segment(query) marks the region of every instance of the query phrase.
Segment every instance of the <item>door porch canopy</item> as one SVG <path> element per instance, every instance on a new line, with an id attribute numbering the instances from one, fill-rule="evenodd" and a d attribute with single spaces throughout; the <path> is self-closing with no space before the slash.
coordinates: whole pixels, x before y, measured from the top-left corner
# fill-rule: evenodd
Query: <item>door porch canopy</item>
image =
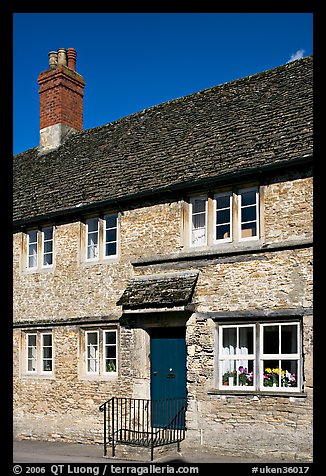
<path id="1" fill-rule="evenodd" d="M 132 278 L 129 282 L 125 290 L 116 304 L 122 306 L 123 312 L 156 311 L 165 311 L 170 310 L 189 311 L 193 310 L 193 306 L 191 302 L 194 292 L 198 276 L 198 272 L 185 272 L 179 273 L 156 275 L 151 275 Z"/>

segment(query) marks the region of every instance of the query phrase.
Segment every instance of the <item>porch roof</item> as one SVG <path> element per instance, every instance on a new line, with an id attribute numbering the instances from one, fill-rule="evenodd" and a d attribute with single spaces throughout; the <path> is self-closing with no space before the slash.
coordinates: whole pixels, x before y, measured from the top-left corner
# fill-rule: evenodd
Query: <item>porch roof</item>
<path id="1" fill-rule="evenodd" d="M 185 306 L 190 303 L 193 295 L 198 275 L 198 272 L 177 273 L 158 275 L 153 275 L 137 277 L 130 280 L 125 290 L 120 298 L 117 302 L 117 305 L 122 305 L 123 309 L 128 309 L 165 308 L 172 308 L 176 306 Z"/>

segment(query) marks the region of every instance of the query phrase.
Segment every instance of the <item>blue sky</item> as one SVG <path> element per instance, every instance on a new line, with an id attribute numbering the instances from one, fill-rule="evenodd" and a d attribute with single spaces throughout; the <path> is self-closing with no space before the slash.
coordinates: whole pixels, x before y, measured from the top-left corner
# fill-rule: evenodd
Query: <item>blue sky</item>
<path id="1" fill-rule="evenodd" d="M 84 101 L 84 129 L 100 126 L 158 104 L 233 80 L 273 68 L 293 60 L 313 53 L 313 13 L 15 13 L 13 27 L 13 58 L 14 62 L 13 79 L 14 96 L 13 127 L 14 155 L 39 144 L 39 99 L 37 78 L 40 72 L 48 69 L 48 52 L 60 48 L 75 48 L 77 52 L 77 72 L 83 76 L 86 82 Z"/>

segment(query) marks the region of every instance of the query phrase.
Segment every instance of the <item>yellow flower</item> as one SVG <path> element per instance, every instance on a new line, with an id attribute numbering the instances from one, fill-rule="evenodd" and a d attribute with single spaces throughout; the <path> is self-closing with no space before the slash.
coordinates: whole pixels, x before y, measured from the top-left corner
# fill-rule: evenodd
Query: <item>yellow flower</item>
<path id="1" fill-rule="evenodd" d="M 265 373 L 271 373 L 272 372 L 271 368 L 266 368 L 265 371 Z"/>

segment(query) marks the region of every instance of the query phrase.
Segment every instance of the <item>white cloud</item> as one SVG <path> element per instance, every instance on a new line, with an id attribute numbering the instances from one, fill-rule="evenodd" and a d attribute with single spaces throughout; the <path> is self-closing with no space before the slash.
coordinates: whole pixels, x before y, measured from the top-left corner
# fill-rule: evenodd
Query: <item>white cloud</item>
<path id="1" fill-rule="evenodd" d="M 292 54 L 290 58 L 287 62 L 288 63 L 294 61 L 298 59 L 301 59 L 304 55 L 305 50 L 301 49 L 297 50 L 294 54 Z"/>

